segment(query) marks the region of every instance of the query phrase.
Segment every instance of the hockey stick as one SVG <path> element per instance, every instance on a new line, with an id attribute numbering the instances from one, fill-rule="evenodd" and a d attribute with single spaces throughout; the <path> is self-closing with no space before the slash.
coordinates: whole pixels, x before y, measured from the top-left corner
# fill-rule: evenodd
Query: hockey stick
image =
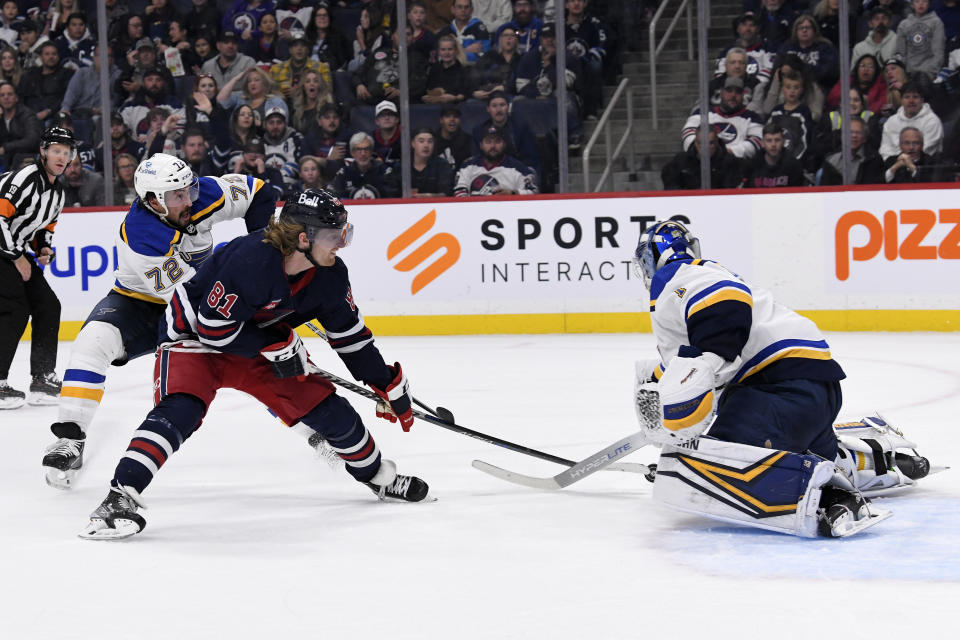
<path id="1" fill-rule="evenodd" d="M 495 437 L 446 421 L 439 417 L 414 409 L 412 413 L 417 418 L 457 433 L 516 452 L 565 466 L 572 467 L 577 464 L 573 461 Z M 308 363 L 308 370 L 310 374 L 319 376 L 339 386 L 376 402 L 383 400 L 375 392 L 319 368 L 312 363 Z M 607 466 L 609 470 L 616 471 L 649 474 L 649 468 L 645 465 L 633 463 L 621 463 Z"/>
<path id="2" fill-rule="evenodd" d="M 430 414 L 448 423 L 455 423 L 454 417 L 451 411 L 443 407 L 438 406 L 435 410 L 422 402 L 415 397 L 411 396 L 414 403 Z M 306 322 L 305 325 L 316 335 L 325 341 L 329 343 L 329 339 L 320 327 L 312 322 Z"/>
<path id="3" fill-rule="evenodd" d="M 650 442 L 641 432 L 636 432 L 608 446 L 594 454 L 575 464 L 571 468 L 551 477 L 536 477 L 512 472 L 479 460 L 474 460 L 471 465 L 477 469 L 500 479 L 536 489 L 551 490 L 560 490 L 598 471 L 610 468 L 617 459 L 632 453 Z M 653 483 L 656 466 L 636 465 L 645 468 L 645 477 Z"/>

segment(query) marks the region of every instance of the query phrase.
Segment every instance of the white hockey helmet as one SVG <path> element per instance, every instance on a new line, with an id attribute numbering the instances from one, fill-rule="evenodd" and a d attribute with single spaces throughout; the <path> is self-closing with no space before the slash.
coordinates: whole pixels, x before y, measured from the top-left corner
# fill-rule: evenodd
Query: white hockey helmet
<path id="1" fill-rule="evenodd" d="M 199 183 L 198 179 L 192 170 L 184 161 L 169 154 L 157 153 L 141 162 L 137 168 L 134 177 L 135 189 L 142 203 L 150 208 L 147 202 L 147 194 L 152 194 L 156 197 L 162 211 L 153 211 L 164 218 L 168 213 L 166 198 L 168 193 L 188 189 L 184 193 L 189 199 L 190 204 L 195 202 L 199 194 Z"/>

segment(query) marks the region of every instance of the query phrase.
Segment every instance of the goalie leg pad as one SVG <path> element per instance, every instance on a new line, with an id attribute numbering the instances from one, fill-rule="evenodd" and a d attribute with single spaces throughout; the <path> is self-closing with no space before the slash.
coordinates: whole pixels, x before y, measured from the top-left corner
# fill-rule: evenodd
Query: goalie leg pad
<path id="1" fill-rule="evenodd" d="M 664 445 L 659 461 L 653 495 L 654 499 L 672 508 L 724 521 L 805 537 L 817 537 L 820 519 L 821 488 L 832 481 L 835 471 L 834 463 L 815 456 L 702 438 L 682 446 Z M 865 527 L 849 530 L 853 534 Z"/>
<path id="2" fill-rule="evenodd" d="M 882 495 L 901 488 L 914 486 L 917 479 L 926 476 L 930 468 L 929 461 L 918 454 L 914 443 L 904 438 L 902 433 L 879 416 L 871 416 L 858 421 L 833 425 L 839 444 L 836 462 L 846 478 L 866 496 Z"/>

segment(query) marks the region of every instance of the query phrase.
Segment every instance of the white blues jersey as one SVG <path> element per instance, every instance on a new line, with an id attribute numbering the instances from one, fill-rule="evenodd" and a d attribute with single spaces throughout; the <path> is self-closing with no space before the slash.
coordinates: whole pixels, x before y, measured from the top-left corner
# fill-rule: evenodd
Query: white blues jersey
<path id="1" fill-rule="evenodd" d="M 237 174 L 227 174 L 222 177 L 199 177 L 199 198 L 193 203 L 191 221 L 196 229 L 196 234 L 185 233 L 168 224 L 142 204 L 139 199 L 134 202 L 120 227 L 117 243 L 118 261 L 114 291 L 138 299 L 159 303 L 168 302 L 176 284 L 188 280 L 213 251 L 212 227 L 216 223 L 245 216 L 253 203 L 264 198 L 257 196 L 264 184 L 260 179 Z M 265 225 L 269 215 L 261 221 Z M 273 206 L 267 208 L 272 215 Z"/>
<path id="2" fill-rule="evenodd" d="M 788 379 L 841 380 L 846 376 L 830 354 L 829 346 L 814 323 L 775 301 L 767 290 L 749 287 L 740 277 L 711 260 L 675 260 L 657 271 L 651 283 L 650 300 L 651 320 L 661 362 L 655 376 L 659 379 L 664 366 L 675 356 L 692 357 L 711 351 L 729 361 L 741 357 L 741 365 L 730 383 L 775 382 Z"/>

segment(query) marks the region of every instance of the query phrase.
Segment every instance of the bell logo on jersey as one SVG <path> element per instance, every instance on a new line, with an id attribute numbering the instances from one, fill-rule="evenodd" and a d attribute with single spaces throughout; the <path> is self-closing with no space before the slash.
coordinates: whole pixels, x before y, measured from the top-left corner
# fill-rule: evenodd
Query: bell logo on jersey
<path id="1" fill-rule="evenodd" d="M 839 281 L 846 281 L 850 276 L 850 261 L 868 261 L 879 255 L 881 250 L 888 261 L 901 260 L 915 260 L 960 259 L 960 209 L 941 209 L 937 212 L 926 209 L 902 209 L 899 213 L 889 210 L 884 213 L 881 220 L 870 212 L 859 210 L 847 212 L 837 221 L 834 234 L 835 246 L 836 276 Z M 867 242 L 859 246 L 851 246 L 851 237 L 853 230 L 859 227 L 865 228 L 867 232 Z M 937 235 L 945 233 L 938 245 L 926 240 L 932 231 Z M 901 241 L 901 226 L 909 230 Z M 952 228 L 942 228 L 952 224 Z"/>
<path id="2" fill-rule="evenodd" d="M 451 234 L 443 232 L 432 236 L 419 246 L 414 249 L 404 258 L 394 265 L 394 269 L 403 272 L 410 271 L 419 266 L 439 251 L 444 251 L 439 257 L 414 277 L 411 286 L 411 294 L 416 294 L 455 264 L 460 257 L 461 249 L 458 240 Z M 427 233 L 436 223 L 436 212 L 434 208 L 425 216 L 404 231 L 390 243 L 387 249 L 387 257 L 390 261 Z"/>

